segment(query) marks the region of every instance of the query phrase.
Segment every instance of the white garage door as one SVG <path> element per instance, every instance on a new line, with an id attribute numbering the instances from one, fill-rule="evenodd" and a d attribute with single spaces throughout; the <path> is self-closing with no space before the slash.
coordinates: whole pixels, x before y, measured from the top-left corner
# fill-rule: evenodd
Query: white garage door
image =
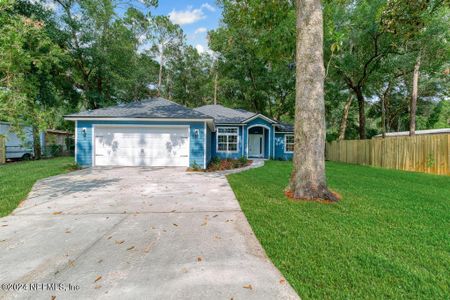
<path id="1" fill-rule="evenodd" d="M 95 142 L 95 160 L 94 165 L 99 166 L 189 166 L 189 138 L 188 127 L 140 127 L 130 126 L 126 127 L 118 126 L 95 126 L 94 130 Z"/>

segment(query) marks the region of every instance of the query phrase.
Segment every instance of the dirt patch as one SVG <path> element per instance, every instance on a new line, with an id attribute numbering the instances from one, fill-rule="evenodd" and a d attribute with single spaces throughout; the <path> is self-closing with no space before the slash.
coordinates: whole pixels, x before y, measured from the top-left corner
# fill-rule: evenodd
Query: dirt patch
<path id="1" fill-rule="evenodd" d="M 296 202 L 301 202 L 305 201 L 310 202 L 317 202 L 325 204 L 333 204 L 338 202 L 339 201 L 334 201 L 323 199 L 318 198 L 308 199 L 295 198 L 293 192 L 288 190 L 284 192 L 285 196 L 291 201 Z M 338 193 L 334 191 L 331 191 L 334 196 L 340 201 L 342 198 L 342 196 Z"/>

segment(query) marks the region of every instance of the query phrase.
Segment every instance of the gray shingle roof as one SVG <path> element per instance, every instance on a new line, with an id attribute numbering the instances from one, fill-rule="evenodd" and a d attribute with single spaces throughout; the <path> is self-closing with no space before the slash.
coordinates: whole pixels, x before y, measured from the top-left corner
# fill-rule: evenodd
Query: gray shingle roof
<path id="1" fill-rule="evenodd" d="M 294 125 L 285 123 L 278 123 L 277 125 L 276 123 L 275 130 L 277 132 L 294 132 Z"/>
<path id="2" fill-rule="evenodd" d="M 152 98 L 144 100 L 103 108 L 81 112 L 64 116 L 67 118 L 163 118 L 186 119 L 211 119 L 211 117 L 198 111 L 186 107 L 171 101 L 161 98 Z"/>
<path id="3" fill-rule="evenodd" d="M 216 123 L 222 123 L 229 124 L 239 123 L 256 115 L 256 113 L 251 112 L 241 109 L 233 109 L 225 107 L 221 105 L 206 105 L 193 109 L 202 113 L 210 116 L 214 118 Z"/>

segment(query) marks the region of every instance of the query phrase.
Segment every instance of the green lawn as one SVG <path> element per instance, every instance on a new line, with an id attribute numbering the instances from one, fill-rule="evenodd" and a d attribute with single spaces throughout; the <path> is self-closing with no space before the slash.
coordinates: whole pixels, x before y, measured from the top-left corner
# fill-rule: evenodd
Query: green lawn
<path id="1" fill-rule="evenodd" d="M 363 298 L 450 299 L 450 177 L 404 172 L 337 163 L 327 163 L 328 185 L 344 197 L 338 204 L 324 204 L 313 202 L 292 202 L 282 194 L 291 173 L 291 162 L 268 161 L 264 167 L 237 174 L 229 175 L 228 179 L 249 222 L 267 254 L 303 299 L 358 299 Z"/>
<path id="2" fill-rule="evenodd" d="M 30 191 L 34 183 L 39 179 L 64 173 L 74 169 L 74 162 L 73 157 L 64 157 L 60 158 L 48 159 L 42 160 L 11 163 L 0 165 L 0 217 L 7 215 L 18 206 L 21 201 L 25 199 L 27 195 Z"/>

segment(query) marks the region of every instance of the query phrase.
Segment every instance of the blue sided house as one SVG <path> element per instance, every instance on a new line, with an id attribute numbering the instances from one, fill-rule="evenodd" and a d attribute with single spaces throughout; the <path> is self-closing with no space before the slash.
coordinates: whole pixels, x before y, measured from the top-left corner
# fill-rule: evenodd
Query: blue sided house
<path id="1" fill-rule="evenodd" d="M 231 158 L 292 159 L 294 145 L 293 126 L 280 123 L 264 115 L 240 109 L 233 109 L 218 105 L 207 105 L 192 109 L 162 98 L 152 98 L 147 100 L 87 111 L 65 116 L 65 119 L 75 121 L 75 161 L 82 166 L 197 166 L 205 169 L 212 157 Z"/>

